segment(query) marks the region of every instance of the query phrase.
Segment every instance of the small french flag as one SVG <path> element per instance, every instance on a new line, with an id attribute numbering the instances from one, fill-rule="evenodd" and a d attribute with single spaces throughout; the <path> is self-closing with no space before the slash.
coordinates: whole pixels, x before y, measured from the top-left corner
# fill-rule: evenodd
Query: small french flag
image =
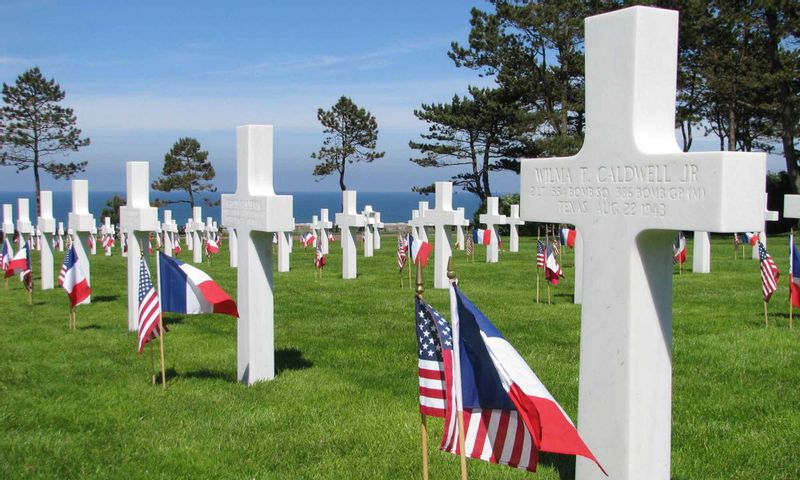
<path id="1" fill-rule="evenodd" d="M 209 238 L 207 241 L 206 246 L 207 252 L 210 254 L 218 254 L 219 252 L 219 247 L 218 243 L 215 239 Z"/>
<path id="2" fill-rule="evenodd" d="M 560 241 L 561 245 L 565 245 L 570 248 L 574 248 L 575 244 L 576 233 L 575 229 L 563 228 L 560 231 Z"/>
<path id="3" fill-rule="evenodd" d="M 409 252 L 411 253 L 412 261 L 415 264 L 419 263 L 421 267 L 425 266 L 432 250 L 431 244 L 409 235 L 408 240 Z"/>
<path id="4" fill-rule="evenodd" d="M 188 314 L 216 313 L 239 317 L 236 304 L 219 285 L 212 280 L 206 273 L 201 270 L 158 252 L 158 267 L 161 303 L 163 312 L 168 312 Z"/>
<path id="5" fill-rule="evenodd" d="M 758 242 L 759 236 L 757 232 L 744 232 L 744 238 L 746 242 L 752 246 L 756 246 Z"/>
<path id="6" fill-rule="evenodd" d="M 489 245 L 491 241 L 491 229 L 477 229 L 477 228 L 473 230 L 473 242 L 476 244 Z"/>

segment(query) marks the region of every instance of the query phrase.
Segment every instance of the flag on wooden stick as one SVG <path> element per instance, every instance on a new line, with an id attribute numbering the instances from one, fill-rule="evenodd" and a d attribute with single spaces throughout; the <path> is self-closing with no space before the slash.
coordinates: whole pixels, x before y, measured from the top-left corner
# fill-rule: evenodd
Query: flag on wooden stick
<path id="1" fill-rule="evenodd" d="M 763 244 L 759 240 L 758 244 L 760 263 L 761 280 L 763 297 L 765 302 L 769 302 L 772 295 L 777 289 L 777 287 L 779 276 L 779 271 L 774 261 L 767 251 Z"/>
<path id="2" fill-rule="evenodd" d="M 160 325 L 162 312 L 158 295 L 153 285 L 147 265 L 143 256 L 140 260 L 138 298 L 139 302 L 138 313 L 138 321 L 139 325 L 138 336 L 138 352 L 141 353 L 146 343 L 153 339 L 157 338 L 161 333 Z"/>

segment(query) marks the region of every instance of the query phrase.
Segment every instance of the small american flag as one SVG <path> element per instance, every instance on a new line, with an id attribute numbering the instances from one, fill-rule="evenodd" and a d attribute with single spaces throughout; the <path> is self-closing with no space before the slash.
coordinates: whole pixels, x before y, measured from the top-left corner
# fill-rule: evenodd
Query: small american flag
<path id="1" fill-rule="evenodd" d="M 779 277 L 779 271 L 776 265 L 764 246 L 761 242 L 758 242 L 759 250 L 761 278 L 762 290 L 765 302 L 769 302 L 772 295 L 777 289 L 777 285 Z"/>
<path id="2" fill-rule="evenodd" d="M 315 258 L 314 263 L 316 269 L 321 270 L 325 266 L 326 262 L 325 256 L 322 251 L 322 247 L 319 243 L 316 248 Z"/>
<path id="3" fill-rule="evenodd" d="M 138 297 L 139 301 L 138 314 L 139 325 L 138 340 L 138 352 L 141 353 L 146 343 L 157 337 L 160 332 L 159 324 L 161 317 L 161 310 L 160 301 L 154 287 L 146 264 L 143 257 L 140 261 L 139 282 Z"/>
<path id="4" fill-rule="evenodd" d="M 546 248 L 544 244 L 541 240 L 537 240 L 537 267 L 544 269 L 546 264 L 545 253 Z"/>
<path id="5" fill-rule="evenodd" d="M 738 248 L 740 244 L 741 243 L 740 238 L 738 233 L 734 233 L 734 249 L 738 249 Z"/>
<path id="6" fill-rule="evenodd" d="M 466 236 L 465 243 L 465 247 L 466 255 L 468 256 L 472 256 L 474 252 L 474 245 L 473 236 L 471 233 Z"/>
<path id="7" fill-rule="evenodd" d="M 404 236 L 398 233 L 397 246 L 397 251 L 396 253 L 399 272 L 402 273 L 406 263 L 408 246 Z"/>
<path id="8" fill-rule="evenodd" d="M 416 332 L 418 348 L 418 367 L 419 389 L 420 413 L 437 417 L 445 417 L 445 400 L 448 387 L 446 380 L 445 369 L 452 369 L 452 352 L 453 346 L 452 333 L 449 323 L 435 310 L 416 297 Z"/>

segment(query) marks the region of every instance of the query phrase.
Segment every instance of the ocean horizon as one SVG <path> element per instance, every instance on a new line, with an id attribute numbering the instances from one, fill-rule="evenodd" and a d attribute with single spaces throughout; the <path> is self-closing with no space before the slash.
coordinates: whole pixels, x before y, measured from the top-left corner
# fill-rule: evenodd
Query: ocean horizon
<path id="1" fill-rule="evenodd" d="M 427 201 L 432 209 L 435 205 L 435 194 L 423 195 L 413 192 L 376 192 L 358 191 L 357 200 L 357 210 L 362 212 L 366 205 L 371 205 L 374 210 L 381 213 L 381 220 L 386 223 L 406 222 L 410 219 L 412 210 L 418 208 L 418 202 Z M 329 220 L 333 221 L 336 213 L 341 211 L 342 195 L 340 191 L 310 192 L 292 192 L 294 199 L 293 204 L 295 223 L 310 223 L 313 215 L 319 215 L 320 209 L 326 207 L 329 211 Z M 34 192 L 28 191 L 0 191 L 0 204 L 13 204 L 15 222 L 17 215 L 17 198 L 28 198 L 30 203 L 30 219 L 35 225 L 37 216 Z M 89 210 L 95 217 L 98 228 L 102 223 L 101 213 L 107 201 L 115 195 L 125 196 L 125 192 L 113 191 L 89 191 Z M 57 222 L 63 222 L 66 227 L 68 213 L 71 209 L 71 191 L 53 191 L 53 212 Z M 459 191 L 453 193 L 453 208 L 464 207 L 467 218 L 471 218 L 480 206 L 479 197 L 467 192 Z M 176 203 L 159 209 L 159 219 L 163 221 L 163 210 L 171 210 L 173 219 L 182 227 L 191 216 L 191 209 L 189 203 Z M 150 195 L 151 201 L 157 198 L 174 201 L 187 198 L 184 193 L 171 192 L 167 194 L 151 191 Z M 208 206 L 202 202 L 204 221 L 208 216 L 220 223 L 220 206 Z M 223 191 L 200 196 L 209 198 L 213 201 L 218 201 Z"/>

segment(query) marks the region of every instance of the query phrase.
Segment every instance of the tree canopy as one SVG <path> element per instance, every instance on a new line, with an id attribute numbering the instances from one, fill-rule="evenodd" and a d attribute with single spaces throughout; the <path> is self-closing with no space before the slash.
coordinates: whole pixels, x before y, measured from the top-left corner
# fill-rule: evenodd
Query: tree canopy
<path id="1" fill-rule="evenodd" d="M 318 108 L 317 117 L 323 126 L 326 137 L 320 150 L 316 153 L 312 153 L 311 158 L 321 161 L 314 167 L 313 176 L 323 177 L 333 174 L 339 173 L 339 184 L 342 191 L 346 190 L 345 177 L 347 165 L 359 162 L 371 163 L 376 159 L 384 157 L 385 153 L 376 151 L 378 132 L 377 122 L 374 116 L 366 110 L 357 106 L 350 98 L 342 96 L 329 111 Z"/>
<path id="2" fill-rule="evenodd" d="M 152 189 L 165 192 L 182 191 L 187 193 L 188 199 L 157 199 L 153 202 L 158 206 L 176 203 L 188 203 L 193 209 L 199 201 L 199 196 L 204 192 L 215 193 L 217 189 L 212 182 L 216 174 L 214 169 L 208 157 L 208 152 L 201 149 L 199 141 L 194 138 L 185 137 L 179 139 L 165 156 L 162 171 L 162 176 L 152 183 Z M 219 203 L 208 197 L 202 197 L 203 201 L 210 206 Z"/>
<path id="3" fill-rule="evenodd" d="M 46 80 L 38 67 L 34 67 L 18 76 L 13 86 L 3 83 L 2 96 L 4 104 L 0 110 L 0 166 L 13 166 L 18 173 L 32 168 L 34 177 L 37 206 L 37 214 L 41 213 L 40 197 L 41 183 L 40 175 L 42 171 L 58 179 L 69 178 L 85 170 L 87 162 L 64 162 L 53 159 L 53 155 L 74 152 L 90 144 L 90 139 L 81 137 L 81 130 L 76 127 L 77 120 L 72 109 L 60 105 L 66 94 L 54 79 Z"/>

